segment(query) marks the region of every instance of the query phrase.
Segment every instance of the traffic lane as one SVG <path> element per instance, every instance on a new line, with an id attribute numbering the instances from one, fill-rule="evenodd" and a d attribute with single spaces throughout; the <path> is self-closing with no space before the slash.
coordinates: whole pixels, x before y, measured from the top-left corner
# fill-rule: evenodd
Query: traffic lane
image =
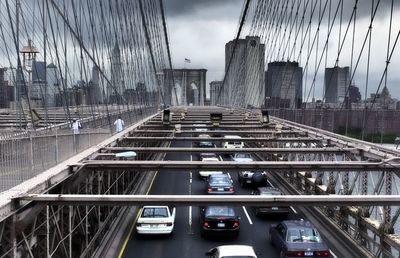
<path id="1" fill-rule="evenodd" d="M 224 238 L 215 239 L 217 238 L 204 239 L 200 237 L 200 208 L 196 207 L 193 211 L 194 211 L 193 221 L 198 221 L 198 225 L 194 232 L 199 236 L 198 246 L 202 246 L 206 249 L 209 247 L 225 244 L 247 244 L 253 246 L 260 257 L 279 257 L 279 251 L 269 244 L 268 236 L 268 232 L 270 225 L 275 224 L 284 219 L 298 219 L 297 215 L 291 212 L 288 217 L 280 216 L 268 216 L 260 217 L 256 216 L 253 207 L 247 206 L 235 206 L 235 210 L 240 218 L 240 232 L 238 238 L 234 239 Z M 250 187 L 242 188 L 237 180 L 238 172 L 233 172 L 223 171 L 229 173 L 232 178 L 236 195 L 249 195 L 254 189 Z M 206 194 L 206 180 L 196 176 L 193 181 L 193 194 Z"/>
<path id="2" fill-rule="evenodd" d="M 235 239 L 222 237 L 216 238 L 201 238 L 200 233 L 200 207 L 177 207 L 176 217 L 174 231 L 171 236 L 161 236 L 139 237 L 135 231 L 131 238 L 124 253 L 124 257 L 205 257 L 204 253 L 211 248 L 218 245 L 229 244 L 246 244 L 254 246 L 260 257 L 279 257 L 278 252 L 269 245 L 267 236 L 270 223 L 275 223 L 276 221 L 262 219 L 255 217 L 252 209 L 244 208 L 239 205 L 236 209 L 241 219 L 241 227 L 239 236 Z M 177 172 L 170 170 L 162 170 L 158 174 L 149 194 L 205 194 L 205 182 L 195 175 L 197 171 Z M 187 154 L 182 154 L 172 153 L 165 156 L 165 160 L 189 160 L 194 158 Z M 241 188 L 235 178 L 235 174 L 232 173 L 233 180 L 238 194 L 251 194 L 251 188 Z"/>
<path id="3" fill-rule="evenodd" d="M 188 220 L 188 207 L 177 207 L 176 212 L 176 216 L 174 228 L 172 235 L 168 236 L 139 236 L 134 228 L 130 239 L 123 253 L 123 257 L 147 258 L 152 257 L 190 257 L 191 253 L 196 246 L 194 245 L 195 241 L 190 240 L 192 234 L 190 231 Z M 190 173 L 178 172 L 168 169 L 158 171 L 149 193 L 150 195 L 170 194 L 189 194 L 189 187 Z M 189 160 L 190 158 L 189 154 L 169 153 L 163 158 L 166 160 Z M 185 147 L 186 142 L 177 142 L 173 144 L 177 147 Z"/>

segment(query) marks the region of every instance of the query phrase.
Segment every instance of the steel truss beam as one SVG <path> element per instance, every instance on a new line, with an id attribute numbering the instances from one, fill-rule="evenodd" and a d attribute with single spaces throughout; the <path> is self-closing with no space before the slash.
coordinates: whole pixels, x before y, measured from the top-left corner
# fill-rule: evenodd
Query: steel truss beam
<path id="1" fill-rule="evenodd" d="M 28 194 L 28 195 L 17 198 L 18 201 L 33 201 L 47 204 L 48 205 L 89 205 L 87 204 L 105 205 L 195 205 L 224 204 L 229 203 L 239 205 L 257 206 L 262 205 L 269 205 L 273 206 L 277 205 L 304 206 L 351 206 L 355 205 L 359 206 L 368 205 L 387 205 L 400 206 L 400 195 L 354 195 L 350 196 L 338 195 L 323 195 L 317 196 L 313 195 L 305 196 L 292 195 L 272 196 L 237 195 L 227 196 L 193 195 L 93 195 L 71 194 Z"/>
<path id="2" fill-rule="evenodd" d="M 222 137 L 181 137 L 177 136 L 155 137 L 126 137 L 120 138 L 120 141 L 154 141 L 152 142 L 159 141 L 159 142 L 166 141 L 200 141 L 219 142 L 223 142 L 228 140 Z M 321 142 L 324 140 L 321 138 L 315 139 L 317 138 L 300 137 L 295 138 L 273 137 L 250 137 L 248 138 L 241 138 L 240 141 L 243 142 L 286 142 L 309 143 L 314 143 Z M 202 133 L 207 134 L 207 131 Z"/>
<path id="3" fill-rule="evenodd" d="M 359 152 L 360 150 L 356 148 L 239 148 L 235 149 L 217 148 L 184 148 L 180 147 L 176 148 L 163 148 L 151 147 L 147 148 L 133 147 L 106 147 L 101 149 L 104 151 L 114 152 L 129 151 L 141 152 L 145 153 L 150 152 L 152 153 L 157 152 L 178 152 L 203 153 L 207 152 L 218 153 L 230 153 L 234 152 L 251 153 L 261 153 L 276 154 L 283 153 L 287 154 L 292 153 L 334 153 L 355 152 Z"/>
<path id="4" fill-rule="evenodd" d="M 305 136 L 306 134 L 300 131 L 288 130 L 277 131 L 275 130 L 266 130 L 260 127 L 259 130 L 222 130 L 220 129 L 216 130 L 202 131 L 186 130 L 181 130 L 179 135 L 188 134 L 192 135 L 209 134 L 233 135 L 247 135 L 251 134 L 276 135 L 301 135 Z M 173 133 L 175 130 L 174 126 L 170 129 L 156 129 L 152 130 L 148 129 L 144 130 L 136 130 L 133 132 L 137 133 L 156 134 L 154 133 L 161 134 Z M 241 128 L 237 126 L 236 128 Z"/>
<path id="5" fill-rule="evenodd" d="M 369 162 L 355 161 L 345 162 L 313 161 L 304 162 L 288 161 L 282 161 L 278 162 L 274 161 L 263 161 L 243 162 L 227 161 L 213 162 L 191 161 L 126 161 L 104 160 L 90 160 L 83 163 L 75 165 L 86 168 L 97 169 L 129 169 L 133 170 L 144 169 L 148 170 L 155 169 L 168 169 L 183 170 L 187 171 L 191 169 L 197 169 L 220 170 L 228 169 L 232 170 L 245 169 L 249 170 L 288 171 L 313 171 L 317 170 L 332 171 L 379 171 L 383 170 L 392 171 L 400 168 L 400 164 L 388 164 L 384 162 Z"/>

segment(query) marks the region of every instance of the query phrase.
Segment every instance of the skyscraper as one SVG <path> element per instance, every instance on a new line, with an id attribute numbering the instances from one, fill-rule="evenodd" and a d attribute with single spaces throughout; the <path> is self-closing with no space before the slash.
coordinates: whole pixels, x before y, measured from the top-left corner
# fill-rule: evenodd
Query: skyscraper
<path id="1" fill-rule="evenodd" d="M 46 63 L 43 61 L 34 61 L 32 64 L 32 81 L 31 96 L 31 100 L 32 102 L 36 102 L 35 106 L 42 106 L 43 102 L 43 101 L 47 99 L 47 95 L 46 76 Z"/>
<path id="2" fill-rule="evenodd" d="M 219 93 L 222 86 L 222 81 L 214 81 L 210 82 L 210 105 L 224 105 L 226 101 L 223 100 L 223 97 L 222 92 L 218 101 L 218 97 Z"/>
<path id="3" fill-rule="evenodd" d="M 46 68 L 47 85 L 48 91 L 47 90 L 48 96 L 46 99 L 47 103 L 46 101 L 48 107 L 55 107 L 56 105 L 56 95 L 60 93 L 59 92 L 61 89 L 60 81 L 58 75 L 57 71 L 57 67 L 53 64 L 55 63 L 50 63 Z"/>
<path id="4" fill-rule="evenodd" d="M 108 86 L 110 87 L 107 87 L 107 94 L 109 98 L 112 95 L 120 94 L 122 96 L 123 92 L 122 77 L 122 65 L 120 49 L 117 41 L 113 49 L 111 59 L 111 83 L 113 84 Z"/>
<path id="5" fill-rule="evenodd" d="M 10 106 L 10 102 L 14 100 L 14 87 L 8 84 L 8 79 L 7 81 L 6 74 L 7 68 L 0 68 L 0 108 L 9 108 Z"/>
<path id="6" fill-rule="evenodd" d="M 344 67 L 342 68 L 337 66 L 332 68 L 326 68 L 325 71 L 324 81 L 325 89 L 325 103 L 342 103 L 345 99 L 346 91 L 350 84 L 349 67 Z"/>
<path id="7" fill-rule="evenodd" d="M 227 75 L 221 97 L 225 100 L 229 101 L 230 105 L 243 107 L 252 106 L 258 107 L 263 103 L 264 89 L 264 69 L 265 45 L 260 43 L 260 38 L 255 36 L 248 36 L 244 39 L 238 39 L 235 51 L 228 72 L 228 67 L 234 48 L 236 40 L 232 40 L 225 45 L 225 71 Z"/>
<path id="8" fill-rule="evenodd" d="M 302 69 L 297 62 L 272 62 L 268 64 L 268 69 L 265 73 L 265 98 L 269 100 L 265 103 L 268 107 L 281 108 L 300 108 L 302 103 Z"/>

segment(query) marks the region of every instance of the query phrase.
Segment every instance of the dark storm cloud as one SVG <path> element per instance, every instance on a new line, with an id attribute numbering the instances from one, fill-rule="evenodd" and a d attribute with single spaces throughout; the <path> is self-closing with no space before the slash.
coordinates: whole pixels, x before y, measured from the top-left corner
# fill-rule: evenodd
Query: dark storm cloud
<path id="1" fill-rule="evenodd" d="M 241 8 L 245 0 L 182 0 L 165 0 L 164 2 L 167 12 L 168 17 L 172 18 L 177 17 L 186 17 L 196 15 L 194 16 L 202 15 L 202 12 L 210 12 L 210 10 L 221 10 L 225 9 L 228 10 L 231 8 Z M 215 18 L 225 19 L 230 18 L 238 20 L 237 15 L 232 13 L 228 11 L 226 12 L 220 11 Z M 208 13 L 203 13 L 204 15 Z"/>

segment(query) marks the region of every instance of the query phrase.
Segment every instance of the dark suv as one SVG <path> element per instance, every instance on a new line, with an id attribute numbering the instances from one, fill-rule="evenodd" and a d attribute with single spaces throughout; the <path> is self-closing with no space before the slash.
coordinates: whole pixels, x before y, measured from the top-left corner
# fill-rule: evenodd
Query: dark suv
<path id="1" fill-rule="evenodd" d="M 257 207 L 254 207 L 254 209 L 256 216 L 271 215 L 277 215 L 287 217 L 290 212 L 290 207 L 286 206 L 261 206 Z M 259 187 L 252 192 L 253 195 L 272 196 L 279 195 L 283 195 L 281 191 L 277 188 L 268 186 L 269 187 Z"/>
<path id="2" fill-rule="evenodd" d="M 209 206 L 201 209 L 201 236 L 203 237 L 209 235 L 225 235 L 234 236 L 234 237 L 238 236 L 240 225 L 240 218 L 236 214 L 234 208 L 230 206 Z"/>
<path id="3" fill-rule="evenodd" d="M 238 180 L 239 182 L 242 187 L 251 186 L 266 186 L 268 181 L 267 177 L 267 173 L 263 171 L 264 172 L 256 171 L 240 171 L 238 175 Z"/>

